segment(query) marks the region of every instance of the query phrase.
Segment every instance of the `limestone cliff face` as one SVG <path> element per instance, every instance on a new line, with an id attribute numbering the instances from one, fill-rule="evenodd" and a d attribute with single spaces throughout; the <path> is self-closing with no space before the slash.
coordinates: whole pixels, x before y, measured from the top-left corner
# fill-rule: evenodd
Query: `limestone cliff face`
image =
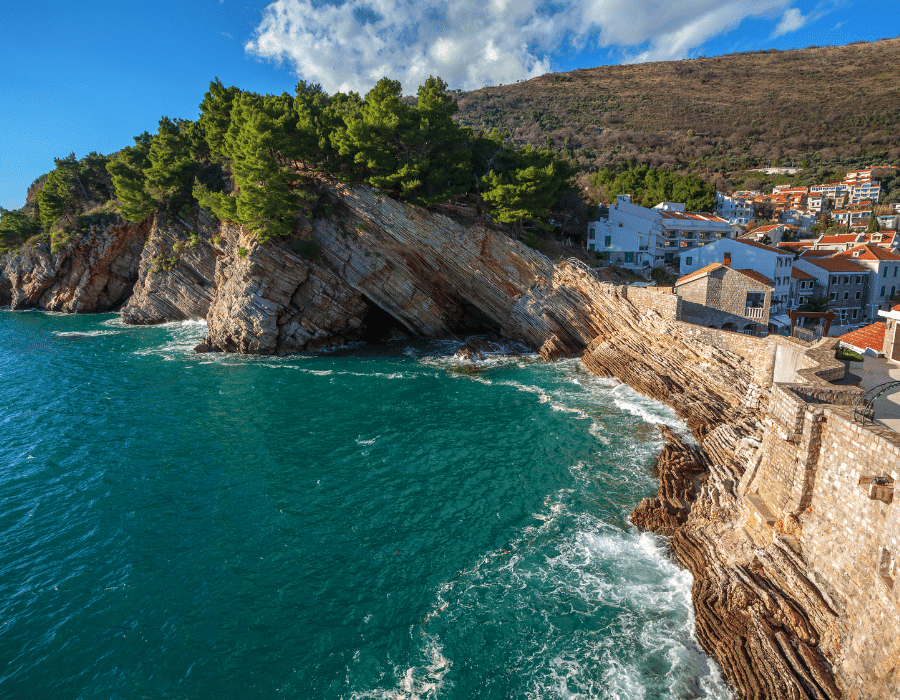
<path id="1" fill-rule="evenodd" d="M 149 231 L 149 224 L 134 224 L 121 221 L 117 224 L 106 226 L 91 226 L 87 232 L 74 235 L 71 241 L 58 253 L 53 254 L 45 244 L 9 253 L 0 259 L 0 304 L 9 305 L 15 309 L 34 308 L 73 313 L 84 313 L 110 310 L 116 308 L 129 298 L 137 277 L 141 251 Z"/>
<path id="2" fill-rule="evenodd" d="M 207 348 L 231 352 L 259 354 L 287 353 L 342 344 L 362 338 L 366 328 L 364 320 L 371 309 L 360 293 L 346 286 L 333 271 L 296 254 L 286 245 L 258 246 L 241 232 L 231 229 L 223 235 L 227 241 L 226 252 L 218 260 L 215 272 L 216 293 L 207 316 L 209 335 L 206 341 Z"/>
<path id="3" fill-rule="evenodd" d="M 202 215 L 192 224 L 161 214 L 155 221 L 141 255 L 137 282 L 131 297 L 121 311 L 123 321 L 130 324 L 145 325 L 177 320 L 205 319 L 216 290 L 214 282 L 217 257 L 222 254 L 211 239 L 216 238 L 218 227 Z"/>

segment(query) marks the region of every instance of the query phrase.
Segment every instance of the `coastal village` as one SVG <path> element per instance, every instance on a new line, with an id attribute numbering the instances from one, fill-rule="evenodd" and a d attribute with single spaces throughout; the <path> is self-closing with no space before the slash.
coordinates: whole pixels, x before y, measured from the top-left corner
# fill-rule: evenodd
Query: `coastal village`
<path id="1" fill-rule="evenodd" d="M 886 330 L 900 315 L 900 203 L 880 204 L 881 176 L 898 171 L 896 166 L 874 166 L 848 172 L 841 181 L 807 186 L 776 185 L 769 195 L 757 191 L 717 192 L 715 213 L 687 212 L 683 203 L 662 202 L 649 209 L 633 203 L 629 194 L 618 195 L 603 218 L 589 223 L 586 246 L 601 266 L 616 266 L 655 280 L 670 278 L 670 291 L 683 299 L 685 319 L 699 325 L 761 336 L 770 334 L 793 335 L 808 341 L 825 336 L 840 336 L 843 346 L 859 354 L 900 360 L 900 340 Z M 666 283 L 636 282 L 664 289 Z"/>
<path id="2" fill-rule="evenodd" d="M 900 695 L 900 513 L 892 504 L 900 476 L 900 207 L 897 178 L 900 149 L 846 155 L 835 178 L 779 167 L 756 170 L 777 180 L 749 177 L 733 187 L 708 175 L 702 205 L 658 175 L 701 169 L 657 161 L 655 201 L 624 185 L 586 218 L 573 156 L 458 129 L 446 84 L 431 78 L 416 103 L 401 100 L 400 83 L 384 78 L 361 103 L 359 120 L 343 97 L 329 97 L 301 81 L 295 98 L 258 95 L 212 81 L 196 123 L 161 119 L 159 131 L 110 156 L 56 159 L 56 169 L 33 183 L 22 211 L 1 213 L 0 304 L 28 325 L 9 354 L 15 367 L 26 358 L 55 384 L 51 352 L 74 358 L 93 374 L 105 368 L 99 343 L 149 343 L 135 326 L 156 326 L 175 337 L 160 350 L 121 351 L 123 372 L 102 402 L 79 386 L 92 404 L 141 408 L 144 395 L 167 410 L 162 430 L 106 411 L 120 436 L 107 441 L 123 474 L 132 466 L 128 439 L 141 432 L 148 467 L 123 486 L 127 504 L 146 495 L 175 526 L 185 519 L 179 501 L 192 487 L 157 457 L 154 447 L 172 442 L 185 472 L 211 462 L 210 501 L 223 512 L 219 445 L 235 445 L 235 498 L 258 503 L 283 533 L 285 513 L 268 494 L 285 483 L 314 494 L 322 522 L 336 523 L 351 548 L 326 551 L 327 576 L 344 577 L 347 559 L 360 559 L 357 530 L 344 527 L 318 479 L 295 476 L 316 450 L 329 465 L 343 443 L 364 455 L 381 435 L 375 422 L 366 434 L 341 412 L 325 419 L 354 433 L 332 450 L 306 440 L 319 428 L 312 419 L 298 420 L 294 436 L 282 437 L 295 404 L 320 410 L 316 390 L 290 389 L 293 377 L 325 377 L 318 392 L 354 409 L 361 374 L 340 368 L 343 359 L 368 363 L 387 344 L 386 360 L 422 363 L 431 387 L 447 380 L 483 391 L 500 411 L 524 396 L 525 418 L 509 421 L 534 457 L 515 458 L 470 402 L 461 405 L 510 461 L 510 479 L 477 453 L 469 433 L 446 441 L 466 448 L 463 460 L 474 474 L 439 505 L 467 499 L 476 478 L 492 498 L 502 485 L 517 493 L 545 480 L 537 468 L 564 460 L 531 443 L 560 435 L 533 407 L 575 425 L 586 453 L 620 463 L 634 458 L 632 447 L 610 449 L 612 432 L 638 433 L 654 450 L 605 483 L 579 458 L 574 476 L 588 486 L 585 499 L 563 486 L 564 499 L 595 503 L 612 484 L 626 493 L 611 522 L 591 520 L 573 550 L 603 563 L 595 534 L 629 534 L 613 555 L 627 561 L 644 545 L 687 570 L 692 611 L 685 634 L 653 621 L 666 637 L 684 636 L 715 658 L 730 696 L 760 700 L 896 700 Z M 405 648 L 421 628 L 433 667 L 464 669 L 469 648 L 431 653 L 431 634 L 458 629 L 459 589 L 493 603 L 487 569 L 508 572 L 512 560 L 556 560 L 531 546 L 567 526 L 528 507 L 514 512 L 516 538 L 494 536 L 439 582 L 439 606 L 428 583 L 424 616 L 395 627 Z M 455 534 L 408 554 L 393 542 L 396 522 L 419 526 L 433 515 L 411 518 L 394 485 L 376 487 L 359 502 L 392 517 L 390 546 L 376 545 L 391 572 L 415 568 L 446 542 L 466 542 L 474 525 L 501 518 L 493 506 L 451 512 Z M 380 389 L 375 399 L 402 420 L 403 453 L 428 442 L 406 428 L 427 413 L 441 431 L 456 420 L 442 399 L 428 405 L 403 372 L 371 376 L 404 384 L 402 403 Z M 563 366 L 562 392 L 578 394 L 578 410 L 546 401 L 549 391 L 500 378 L 508 368 L 484 356 L 520 353 Z M 630 391 L 670 409 L 626 423 L 612 408 Z M 550 626 L 595 638 L 609 634 L 609 622 L 590 630 L 579 608 L 566 604 Z M 420 144 L 429 135 L 434 151 L 411 176 L 390 149 Z M 669 684 L 680 697 L 706 696 L 695 673 L 681 686 L 653 664 L 645 675 Z M 273 444 L 271 481 L 243 489 L 244 475 Z M 52 315 L 30 314 L 33 309 L 61 314 L 118 313 L 73 331 Z M 417 485 L 450 451 L 441 446 L 417 461 L 408 481 Z M 490 157 L 445 171 L 447 143 L 463 154 L 474 145 Z M 595 653 L 572 655 L 603 675 L 592 690 L 622 672 Z M 315 552 L 329 550 L 305 531 L 316 509 L 296 507 L 296 530 Z M 395 458 L 348 467 L 352 479 L 396 469 Z M 237 590 L 210 619 L 226 619 L 249 588 L 239 565 Z M 292 586 L 310 558 L 288 554 L 282 572 Z M 171 420 L 169 403 L 182 394 L 193 401 L 189 420 Z M 418 128 L 393 136 L 381 122 L 385 110 Z M 200 552 L 214 539 L 194 508 L 199 536 L 188 545 Z M 751 134 L 732 134 L 736 109 L 721 116 L 724 137 L 750 142 Z M 550 234 L 546 222 L 575 211 L 572 227 Z M 649 599 L 668 595 L 629 570 Z M 156 484 L 171 487 L 177 512 L 159 501 Z M 337 596 L 322 603 L 341 612 L 332 629 L 349 629 Z M 81 428 L 80 412 L 58 432 L 62 441 Z M 559 501 L 536 488 L 535 501 L 552 510 Z M 306 371 L 320 354 L 339 368 Z M 330 98 L 334 119 L 310 118 Z M 597 403 L 597 386 L 615 395 L 609 408 Z M 383 148 L 386 165 L 365 160 L 373 147 Z M 498 625 L 516 621 L 524 607 L 516 603 Z M 437 364 L 419 342 L 441 344 Z M 271 563 L 252 551 L 265 582 Z M 544 82 L 555 90 L 572 82 L 553 75 Z M 545 251 L 576 229 L 559 254 Z M 15 458 L 31 469 L 31 444 Z M 676 76 L 701 62 L 665 67 Z M 523 696 L 513 684 L 493 697 Z M 489 609 L 476 628 L 493 624 L 496 611 Z M 239 529 L 263 533 L 252 516 Z M 101 549 L 84 549 L 87 570 Z M 621 122 L 611 114 L 592 134 Z M 260 533 L 279 552 L 289 544 Z M 272 609 L 284 618 L 280 587 Z M 217 394 L 193 375 L 222 384 Z M 485 649 L 507 651 L 485 634 Z M 33 677 L 47 669 L 41 649 Z M 55 529 L 57 513 L 37 513 Z M 517 393 L 488 394 L 493 383 Z M 236 382 L 246 367 L 256 383 Z M 556 604 L 536 603 L 537 618 Z M 20 497 L 22 516 L 36 508 Z M 195 580 L 205 590 L 209 566 Z M 615 606 L 635 614 L 625 598 Z"/>

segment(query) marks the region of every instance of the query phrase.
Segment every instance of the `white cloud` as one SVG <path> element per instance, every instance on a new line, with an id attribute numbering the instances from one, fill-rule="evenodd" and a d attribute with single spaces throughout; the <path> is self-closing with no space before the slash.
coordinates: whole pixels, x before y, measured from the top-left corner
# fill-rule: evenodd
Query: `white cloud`
<path id="1" fill-rule="evenodd" d="M 786 11 L 773 32 L 772 38 L 774 38 L 790 32 L 796 31 L 803 27 L 807 22 L 809 18 L 802 15 L 799 9 L 791 8 Z"/>
<path id="2" fill-rule="evenodd" d="M 563 3 L 543 0 L 278 0 L 267 7 L 253 39 L 244 46 L 249 53 L 268 60 L 288 62 L 301 79 L 321 83 L 328 92 L 355 90 L 364 93 L 385 75 L 400 80 L 409 94 L 430 75 L 440 75 L 454 88 L 470 89 L 535 77 L 553 69 L 553 57 L 563 52 L 614 46 L 631 61 L 672 60 L 687 57 L 690 51 L 714 36 L 730 31 L 748 17 L 781 18 L 779 27 L 802 14 L 790 8 L 790 0 L 606 0 Z"/>

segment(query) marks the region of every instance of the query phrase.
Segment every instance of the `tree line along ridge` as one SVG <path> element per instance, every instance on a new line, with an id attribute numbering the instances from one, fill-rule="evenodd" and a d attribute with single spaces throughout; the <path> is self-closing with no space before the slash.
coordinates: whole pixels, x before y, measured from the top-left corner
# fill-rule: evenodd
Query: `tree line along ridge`
<path id="1" fill-rule="evenodd" d="M 432 76 L 419 88 L 413 104 L 402 98 L 400 82 L 385 77 L 363 96 L 352 92 L 329 95 L 319 86 L 300 81 L 292 94 L 262 95 L 212 81 L 200 105 L 200 117 L 195 120 L 161 118 L 155 135 L 145 132 L 133 138 L 135 144 L 109 156 L 93 153 L 78 161 L 73 154 L 55 161 L 55 169 L 32 186 L 37 190 L 27 206 L 17 211 L 0 210 L 0 251 L 48 240 L 54 253 L 67 243 L 75 232 L 117 214 L 130 222 L 140 222 L 161 211 L 179 215 L 201 206 L 220 219 L 242 225 L 262 243 L 292 235 L 299 215 L 314 216 L 319 209 L 322 179 L 333 178 L 350 183 L 363 182 L 392 197 L 427 207 L 465 195 L 488 208 L 493 219 L 513 226 L 524 236 L 545 225 L 555 207 L 575 194 L 572 181 L 577 171 L 575 165 L 548 147 L 514 146 L 502 131 L 478 132 L 456 123 L 457 100 L 443 80 Z"/>

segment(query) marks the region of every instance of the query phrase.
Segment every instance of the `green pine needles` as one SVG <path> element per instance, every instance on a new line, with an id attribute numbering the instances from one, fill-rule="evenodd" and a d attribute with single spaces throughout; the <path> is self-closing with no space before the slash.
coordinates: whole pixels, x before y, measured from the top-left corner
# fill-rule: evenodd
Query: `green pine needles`
<path id="1" fill-rule="evenodd" d="M 415 100 L 403 98 L 399 81 L 383 78 L 364 97 L 352 92 L 327 95 L 320 86 L 300 81 L 293 94 L 262 95 L 223 85 L 215 78 L 200 104 L 200 117 L 195 121 L 161 118 L 155 135 L 146 132 L 134 137 L 134 144 L 108 157 L 94 153 L 79 161 L 73 154 L 57 161 L 27 213 L 2 212 L 0 246 L 30 239 L 43 230 L 58 248 L 82 227 L 81 213 L 111 208 L 128 221 L 141 222 L 163 211 L 181 215 L 200 205 L 222 220 L 234 222 L 253 232 L 260 243 L 296 235 L 299 217 L 313 217 L 327 209 L 319 199 L 325 177 L 369 184 L 388 196 L 429 207 L 465 194 L 488 206 L 495 221 L 514 223 L 522 230 L 541 227 L 563 194 L 571 195 L 574 166 L 548 149 L 514 148 L 503 134 L 480 135 L 454 122 L 458 103 L 444 80 L 431 76 L 418 90 Z"/>

